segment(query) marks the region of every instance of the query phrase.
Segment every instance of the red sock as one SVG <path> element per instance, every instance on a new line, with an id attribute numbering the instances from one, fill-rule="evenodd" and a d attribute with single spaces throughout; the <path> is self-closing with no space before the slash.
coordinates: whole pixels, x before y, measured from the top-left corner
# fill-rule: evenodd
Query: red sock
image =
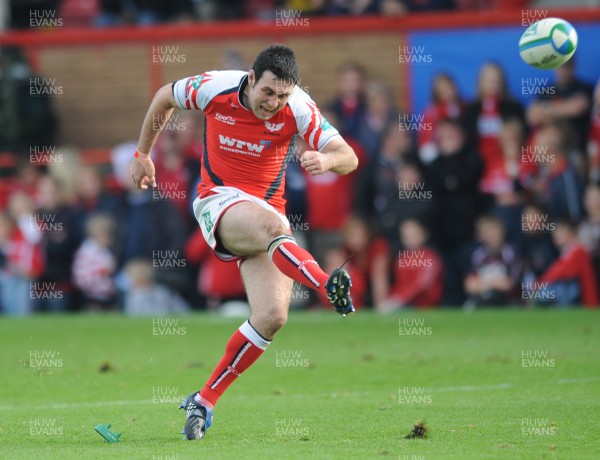
<path id="1" fill-rule="evenodd" d="M 268 251 L 270 258 L 280 271 L 292 279 L 312 289 L 324 292 L 324 286 L 329 276 L 322 270 L 309 252 L 297 245 L 295 240 L 291 236 L 283 235 L 276 238 L 270 243 Z"/>
<path id="2" fill-rule="evenodd" d="M 208 380 L 197 398 L 197 401 L 205 404 L 207 401 L 213 407 L 220 397 L 236 378 L 254 363 L 262 354 L 270 342 L 259 335 L 247 320 L 240 327 L 231 337 L 225 349 L 225 353 Z"/>

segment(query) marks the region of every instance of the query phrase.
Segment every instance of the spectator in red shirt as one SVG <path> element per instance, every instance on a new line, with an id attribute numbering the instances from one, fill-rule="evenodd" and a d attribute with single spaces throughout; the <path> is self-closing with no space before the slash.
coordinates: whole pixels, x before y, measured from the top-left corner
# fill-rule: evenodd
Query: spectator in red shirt
<path id="1" fill-rule="evenodd" d="M 507 240 L 515 247 L 522 245 L 523 232 L 521 230 L 521 212 L 525 202 L 524 197 L 525 190 L 523 185 L 528 177 L 536 171 L 536 160 L 535 156 L 523 152 L 528 150 L 524 147 L 525 139 L 525 127 L 518 118 L 511 118 L 503 121 L 499 137 L 502 154 L 502 162 L 490 177 L 490 188 L 489 193 L 486 197 L 489 202 L 488 207 L 492 213 L 501 218 L 506 234 Z"/>
<path id="2" fill-rule="evenodd" d="M 342 240 L 339 230 L 350 214 L 353 202 L 355 202 L 355 183 L 357 175 L 353 174 L 342 176 L 329 172 L 318 175 L 311 175 L 302 168 L 302 175 L 305 181 L 306 216 L 298 215 L 288 215 L 294 233 L 301 233 L 305 227 L 308 232 L 308 243 L 315 258 L 319 262 L 323 262 L 328 249 L 342 244 Z M 295 158 L 299 158 L 307 150 L 312 148 L 299 136 L 295 136 L 294 141 L 294 150 Z M 364 151 L 357 141 L 349 138 L 348 143 L 354 150 L 359 160 L 359 167 L 364 166 L 366 160 Z M 334 126 L 338 126 L 340 122 L 336 114 L 330 111 L 322 111 L 322 115 Z"/>
<path id="3" fill-rule="evenodd" d="M 152 193 L 153 200 L 157 201 L 169 201 L 177 208 L 181 215 L 182 219 L 189 219 L 188 198 L 188 194 L 191 189 L 191 178 L 190 173 L 186 167 L 186 159 L 182 147 L 178 138 L 179 132 L 173 128 L 170 130 L 164 131 L 159 138 L 157 144 L 158 158 L 156 164 L 156 173 L 161 179 Z"/>
<path id="4" fill-rule="evenodd" d="M 397 264 L 394 271 L 394 280 L 390 297 L 376 307 L 379 311 L 386 312 L 409 306 L 424 309 L 438 306 L 441 299 L 443 288 L 443 264 L 436 251 L 427 246 L 428 232 L 421 222 L 415 219 L 407 219 L 400 226 L 400 239 L 404 249 L 399 252 Z"/>
<path id="5" fill-rule="evenodd" d="M 23 316 L 32 312 L 31 291 L 32 293 L 31 283 L 43 270 L 44 264 L 43 255 L 39 244 L 33 243 L 26 238 L 14 221 L 8 214 L 0 213 L 0 309 L 4 314 Z"/>
<path id="6" fill-rule="evenodd" d="M 578 232 L 580 240 L 589 252 L 592 258 L 596 275 L 596 284 L 600 287 L 600 185 L 596 184 L 589 184 L 585 193 L 584 205 L 587 216 L 585 220 L 580 223 Z"/>
<path id="7" fill-rule="evenodd" d="M 555 228 L 552 235 L 555 244 L 561 252 L 560 256 L 538 280 L 536 284 L 536 289 L 542 289 L 548 291 L 557 305 L 567 307 L 577 304 L 583 305 L 587 308 L 598 308 L 599 300 L 593 264 L 589 253 L 579 240 L 577 236 L 577 226 L 570 220 L 564 219 L 556 222 Z"/>
<path id="8" fill-rule="evenodd" d="M 487 63 L 481 69 L 479 76 L 477 99 L 471 103 L 465 108 L 463 118 L 468 137 L 470 148 L 479 152 L 484 164 L 484 172 L 479 184 L 480 191 L 488 193 L 492 190 L 493 178 L 496 170 L 504 168 L 499 138 L 502 126 L 502 121 L 508 118 L 516 117 L 525 124 L 523 107 L 509 95 L 504 70 L 497 63 Z"/>
<path id="9" fill-rule="evenodd" d="M 456 83 L 450 74 L 446 73 L 439 73 L 434 77 L 432 88 L 432 103 L 425 110 L 423 122 L 426 129 L 419 130 L 418 135 L 419 157 L 424 163 L 429 163 L 435 159 L 438 154 L 437 145 L 435 139 L 435 134 L 438 122 L 445 119 L 458 119 L 461 115 L 465 104 L 461 101 Z"/>

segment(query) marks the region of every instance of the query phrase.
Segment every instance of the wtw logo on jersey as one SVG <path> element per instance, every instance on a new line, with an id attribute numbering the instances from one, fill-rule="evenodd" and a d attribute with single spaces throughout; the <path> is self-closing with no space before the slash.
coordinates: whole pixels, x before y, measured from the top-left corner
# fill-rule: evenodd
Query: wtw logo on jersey
<path id="1" fill-rule="evenodd" d="M 253 156 L 260 156 L 260 154 L 264 149 L 268 149 L 271 145 L 271 141 L 261 140 L 259 144 L 255 144 L 247 141 L 240 140 L 219 134 L 219 140 L 221 145 L 221 149 L 229 151 L 236 153 L 245 154 Z"/>
<path id="2" fill-rule="evenodd" d="M 270 131 L 271 133 L 279 131 L 281 131 L 284 125 L 284 122 L 278 124 L 269 122 L 270 121 L 265 121 L 265 125 L 266 129 Z"/>

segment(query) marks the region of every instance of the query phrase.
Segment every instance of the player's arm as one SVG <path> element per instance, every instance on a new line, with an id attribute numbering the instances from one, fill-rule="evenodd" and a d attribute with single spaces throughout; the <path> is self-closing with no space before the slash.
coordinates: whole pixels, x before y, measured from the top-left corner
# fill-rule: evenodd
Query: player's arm
<path id="1" fill-rule="evenodd" d="M 323 148 L 321 152 L 313 150 L 307 150 L 301 156 L 301 166 L 312 175 L 319 175 L 329 171 L 342 175 L 348 174 L 353 171 L 358 167 L 358 159 L 353 149 L 348 145 L 344 139 L 340 137 L 336 137 L 328 142 Z"/>
<path id="2" fill-rule="evenodd" d="M 150 154 L 158 135 L 177 106 L 172 93 L 171 83 L 160 88 L 156 93 L 150 105 L 143 122 L 135 156 L 130 168 L 133 181 L 138 188 L 146 190 L 149 185 L 156 188 L 155 169 Z"/>
<path id="3" fill-rule="evenodd" d="M 151 103 L 144 119 L 140 136 L 137 147 L 139 154 L 149 154 L 153 147 L 160 132 L 173 112 L 173 109 L 177 107 L 175 100 L 172 93 L 172 84 L 170 83 L 158 89 Z"/>

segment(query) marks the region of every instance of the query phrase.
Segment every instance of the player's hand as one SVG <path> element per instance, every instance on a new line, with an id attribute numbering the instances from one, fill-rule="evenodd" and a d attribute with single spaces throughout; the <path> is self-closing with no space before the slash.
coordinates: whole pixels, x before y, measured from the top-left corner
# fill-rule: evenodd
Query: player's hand
<path id="1" fill-rule="evenodd" d="M 320 152 L 308 150 L 303 153 L 300 158 L 300 164 L 306 171 L 312 175 L 319 175 L 324 173 L 331 169 L 332 166 L 331 161 L 331 155 L 324 154 Z"/>
<path id="2" fill-rule="evenodd" d="M 130 171 L 133 182 L 137 188 L 147 190 L 149 185 L 154 188 L 157 186 L 155 176 L 155 169 L 154 164 L 149 154 L 138 153 L 138 155 L 132 159 L 130 166 Z"/>

